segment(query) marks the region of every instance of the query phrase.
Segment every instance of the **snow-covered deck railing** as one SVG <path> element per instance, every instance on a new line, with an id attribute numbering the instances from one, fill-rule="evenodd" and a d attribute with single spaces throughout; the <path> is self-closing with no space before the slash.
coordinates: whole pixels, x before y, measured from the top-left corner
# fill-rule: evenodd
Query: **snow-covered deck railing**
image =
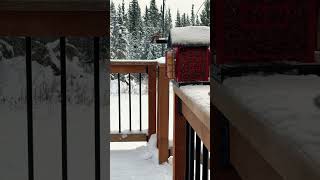
<path id="1" fill-rule="evenodd" d="M 294 180 L 303 179 L 320 179 L 320 154 L 318 150 L 320 147 L 319 128 L 320 110 L 316 104 L 316 100 L 320 95 L 320 77 L 315 75 L 283 75 L 277 74 L 268 76 L 256 75 L 251 75 L 240 77 L 235 77 L 226 79 L 223 84 L 218 83 L 214 83 L 213 87 L 214 93 L 212 99 L 213 105 L 216 109 L 214 114 L 222 113 L 228 121 L 230 125 L 230 150 L 231 162 L 237 170 L 239 174 L 256 179 L 264 179 L 264 177 L 283 177 Z M 217 115 L 212 117 L 213 127 L 225 120 Z M 263 167 L 256 171 L 247 171 L 241 167 L 246 167 L 250 170 L 258 166 Z M 223 142 L 213 139 L 214 147 Z M 217 133 L 216 128 L 212 131 Z"/>
<path id="2" fill-rule="evenodd" d="M 208 179 L 208 164 L 209 160 L 208 153 L 210 150 L 210 99 L 209 95 L 210 89 L 210 85 L 190 85 L 178 87 L 174 85 L 175 101 L 174 137 L 174 153 L 173 162 L 174 180 L 178 180 L 185 179 L 185 176 L 193 178 L 194 177 L 200 177 L 201 155 L 202 153 L 202 175 L 203 179 Z M 203 142 L 203 145 L 201 149 L 201 142 Z M 194 136 L 196 133 L 196 142 Z M 194 165 L 194 159 L 196 160 Z M 195 170 L 192 168 L 195 167 Z"/>

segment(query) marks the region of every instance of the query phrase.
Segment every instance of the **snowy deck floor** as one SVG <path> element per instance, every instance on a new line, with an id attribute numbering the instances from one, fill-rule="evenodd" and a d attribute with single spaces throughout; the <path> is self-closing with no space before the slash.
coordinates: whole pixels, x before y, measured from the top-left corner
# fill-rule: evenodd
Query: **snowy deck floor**
<path id="1" fill-rule="evenodd" d="M 111 167 L 111 180 L 172 180 L 172 166 L 168 164 L 162 165 L 158 165 L 157 161 L 156 150 L 149 145 L 145 142 L 128 142 L 124 143 L 111 143 L 110 147 L 111 149 L 111 159 L 110 163 Z"/>

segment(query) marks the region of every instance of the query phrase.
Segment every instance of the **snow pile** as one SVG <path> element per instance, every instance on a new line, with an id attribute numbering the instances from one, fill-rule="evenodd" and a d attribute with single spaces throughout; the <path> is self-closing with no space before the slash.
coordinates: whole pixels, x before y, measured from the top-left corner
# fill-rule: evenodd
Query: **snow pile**
<path id="1" fill-rule="evenodd" d="M 157 139 L 156 135 L 152 135 L 146 147 L 144 143 L 135 142 L 117 143 L 111 143 L 111 159 L 110 163 L 111 167 L 111 180 L 122 180 L 126 179 L 131 180 L 172 180 L 172 157 L 169 158 L 168 162 L 161 165 L 158 164 L 158 151 L 156 147 L 157 143 Z"/>
<path id="2" fill-rule="evenodd" d="M 152 134 L 150 138 L 146 148 L 144 148 L 142 149 L 146 152 L 144 152 L 143 157 L 145 160 L 149 160 L 150 158 L 153 162 L 157 163 L 158 161 L 158 155 L 157 142 L 157 138 L 156 134 Z"/>
<path id="3" fill-rule="evenodd" d="M 210 27 L 204 26 L 188 26 L 186 27 L 177 27 L 172 29 L 170 35 L 171 40 L 171 44 L 174 46 L 209 46 L 210 44 Z"/>

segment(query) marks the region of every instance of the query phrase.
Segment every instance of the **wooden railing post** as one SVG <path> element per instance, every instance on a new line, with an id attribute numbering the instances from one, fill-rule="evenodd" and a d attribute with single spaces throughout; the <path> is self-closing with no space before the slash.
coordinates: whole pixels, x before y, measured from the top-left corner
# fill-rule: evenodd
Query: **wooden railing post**
<path id="1" fill-rule="evenodd" d="M 148 106 L 149 112 L 148 117 L 149 115 L 148 121 L 149 119 L 148 128 L 148 139 L 149 139 L 151 135 L 156 133 L 156 91 L 156 80 L 157 82 L 156 73 L 157 66 L 156 64 L 154 65 L 148 65 Z"/>
<path id="2" fill-rule="evenodd" d="M 182 107 L 181 100 L 175 93 L 174 106 L 174 110 L 175 108 L 174 115 L 174 137 L 173 158 L 173 180 L 183 180 L 185 179 L 186 167 L 186 161 L 187 163 L 186 156 L 186 142 L 187 132 L 186 134 L 187 128 L 187 121 L 182 114 L 181 105 Z"/>
<path id="3" fill-rule="evenodd" d="M 158 67 L 158 111 L 157 116 L 158 114 L 157 121 L 157 134 L 159 154 L 159 164 L 161 164 L 165 162 L 167 162 L 169 155 L 169 141 L 168 137 L 169 131 L 169 80 L 166 74 L 166 71 L 165 64 L 159 64 Z"/>

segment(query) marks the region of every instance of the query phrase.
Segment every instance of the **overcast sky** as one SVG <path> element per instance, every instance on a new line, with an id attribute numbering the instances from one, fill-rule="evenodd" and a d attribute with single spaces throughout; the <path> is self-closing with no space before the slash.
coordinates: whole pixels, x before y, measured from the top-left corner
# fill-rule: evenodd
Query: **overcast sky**
<path id="1" fill-rule="evenodd" d="M 195 13 L 196 13 L 205 0 L 166 0 L 166 7 L 170 7 L 170 8 L 172 12 L 173 20 L 175 20 L 177 9 L 179 9 L 180 13 L 186 13 L 191 14 L 192 3 L 193 4 L 195 5 Z M 150 0 L 138 0 L 140 6 L 142 10 L 142 16 L 144 13 L 145 7 L 146 5 L 149 6 Z M 159 9 L 161 5 L 163 0 L 156 0 L 157 6 Z M 113 1 L 115 4 L 122 3 L 122 0 L 110 0 Z M 127 7 L 128 9 L 129 2 L 132 0 L 124 0 Z M 201 10 L 203 7 L 202 5 Z M 200 13 L 199 11 L 198 16 Z"/>

